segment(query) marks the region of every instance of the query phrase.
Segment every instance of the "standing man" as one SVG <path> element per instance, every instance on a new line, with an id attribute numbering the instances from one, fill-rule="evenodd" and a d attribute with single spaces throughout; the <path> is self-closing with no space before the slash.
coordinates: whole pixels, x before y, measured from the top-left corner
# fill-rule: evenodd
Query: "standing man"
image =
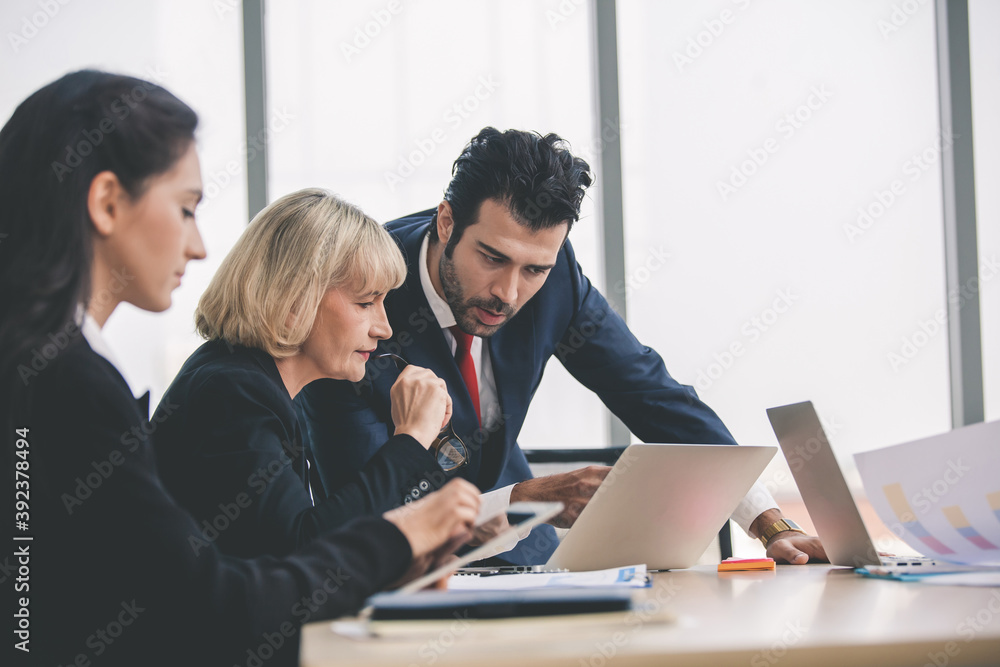
<path id="1" fill-rule="evenodd" d="M 452 180 L 439 206 L 386 224 L 407 260 L 408 276 L 403 286 L 386 297 L 385 308 L 394 336 L 379 347 L 444 378 L 453 399 L 453 429 L 461 443 L 446 472 L 432 473 L 411 489 L 400 489 L 400 500 L 419 498 L 456 474 L 476 484 L 485 493 L 482 505 L 495 507 L 518 501 L 562 501 L 567 508 L 550 523 L 561 528 L 571 526 L 610 469 L 601 465 L 534 479 L 516 439 L 547 362 L 555 356 L 578 381 L 590 389 L 642 440 L 650 442 L 736 444 L 716 413 L 699 400 L 693 388 L 674 381 L 657 352 L 641 344 L 582 272 L 567 238 L 592 179 L 588 163 L 570 153 L 559 136 L 487 127 L 472 140 L 454 163 Z M 306 387 L 297 400 L 312 441 L 319 474 L 327 488 L 336 488 L 364 465 L 393 429 L 388 391 L 400 372 L 390 359 L 373 359 L 363 383 L 321 380 Z M 794 563 L 825 557 L 821 544 L 784 519 L 766 488 L 757 484 L 732 516 L 750 535 L 767 539 L 768 556 Z M 549 526 L 536 530 L 503 558 L 516 563 L 544 563 L 557 544 Z M 572 408 L 550 418 L 573 419 Z"/>

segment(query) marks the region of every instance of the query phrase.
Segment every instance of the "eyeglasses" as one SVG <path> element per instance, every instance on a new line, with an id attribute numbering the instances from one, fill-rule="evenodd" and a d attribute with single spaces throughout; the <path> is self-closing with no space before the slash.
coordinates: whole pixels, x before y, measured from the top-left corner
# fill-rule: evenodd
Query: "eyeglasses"
<path id="1" fill-rule="evenodd" d="M 430 449 L 435 455 L 439 466 L 446 472 L 450 472 L 468 464 L 469 460 L 468 448 L 455 431 L 453 425 L 454 420 L 450 419 L 432 443 Z M 385 353 L 372 356 L 372 359 L 392 359 L 400 371 L 410 363 L 400 356 L 393 353 Z"/>

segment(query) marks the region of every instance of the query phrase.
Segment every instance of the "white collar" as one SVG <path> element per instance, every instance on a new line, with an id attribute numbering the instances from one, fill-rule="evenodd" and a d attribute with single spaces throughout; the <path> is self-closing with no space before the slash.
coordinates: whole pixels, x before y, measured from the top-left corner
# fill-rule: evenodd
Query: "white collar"
<path id="1" fill-rule="evenodd" d="M 93 317 L 81 306 L 78 310 L 76 319 L 79 326 L 84 337 L 94 352 L 105 358 L 110 363 L 123 375 L 120 364 L 103 337 L 101 328 Z"/>
<path id="2" fill-rule="evenodd" d="M 424 236 L 420 249 L 418 259 L 421 285 L 430 307 L 442 329 L 447 329 L 458 324 L 449 305 L 435 290 L 430 277 L 427 265 L 427 260 L 429 244 L 429 234 Z"/>

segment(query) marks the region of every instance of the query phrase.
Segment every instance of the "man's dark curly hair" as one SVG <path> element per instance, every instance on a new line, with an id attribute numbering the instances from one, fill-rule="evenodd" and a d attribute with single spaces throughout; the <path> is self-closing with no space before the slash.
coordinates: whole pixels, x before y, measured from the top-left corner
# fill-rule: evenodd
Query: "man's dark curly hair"
<path id="1" fill-rule="evenodd" d="M 515 130 L 500 131 L 492 127 L 486 127 L 466 146 L 453 165 L 453 177 L 443 197 L 451 205 L 454 228 L 445 252 L 449 257 L 467 227 L 476 223 L 480 206 L 487 198 L 501 203 L 509 210 L 517 222 L 535 231 L 568 223 L 570 229 L 578 217 L 585 190 L 593 183 L 590 167 L 586 161 L 571 154 L 565 141 L 553 132 L 544 136 L 538 133 Z M 431 241 L 438 242 L 435 214 L 431 227 Z"/>

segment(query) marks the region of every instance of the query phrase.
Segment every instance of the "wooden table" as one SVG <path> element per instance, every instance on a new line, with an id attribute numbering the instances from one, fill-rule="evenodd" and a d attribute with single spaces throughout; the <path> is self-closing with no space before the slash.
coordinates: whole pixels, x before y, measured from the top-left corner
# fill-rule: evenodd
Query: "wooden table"
<path id="1" fill-rule="evenodd" d="M 636 599 L 648 608 L 603 625 L 585 625 L 571 620 L 555 623 L 528 619 L 509 622 L 458 620 L 415 638 L 347 638 L 332 631 L 329 621 L 306 625 L 302 637 L 302 666 L 401 666 L 460 665 L 464 667 L 525 667 L 532 665 L 599 667 L 606 665 L 747 665 L 754 667 L 809 665 L 945 666 L 1000 664 L 1000 588 L 941 586 L 866 579 L 847 569 L 823 565 L 779 566 L 777 572 L 717 573 L 711 565 L 655 574 L 652 588 L 637 590 Z M 663 613 L 676 617 L 673 622 L 659 622 Z"/>

